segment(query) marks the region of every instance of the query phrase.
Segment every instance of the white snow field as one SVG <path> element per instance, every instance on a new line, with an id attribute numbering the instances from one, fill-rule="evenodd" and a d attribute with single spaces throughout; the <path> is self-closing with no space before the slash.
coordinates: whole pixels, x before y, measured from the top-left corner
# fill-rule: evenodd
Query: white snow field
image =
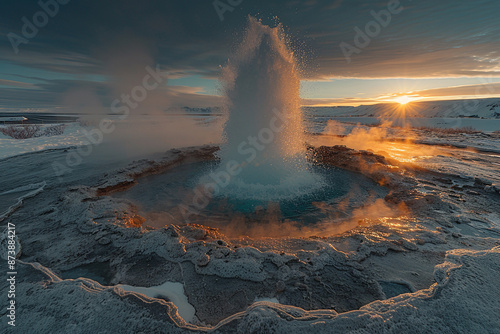
<path id="1" fill-rule="evenodd" d="M 412 102 L 403 107 L 396 103 L 383 103 L 371 105 L 365 105 L 354 107 L 345 106 L 333 107 L 307 107 L 306 109 L 316 113 L 317 115 L 343 117 L 373 117 L 384 118 L 399 117 L 401 113 L 410 118 L 451 118 L 468 117 L 492 119 L 500 119 L 500 99 L 496 98 L 490 99 L 453 100 L 447 101 L 434 101 Z"/>
<path id="2" fill-rule="evenodd" d="M 76 146 L 86 145 L 89 141 L 85 138 L 84 128 L 77 123 L 71 123 L 66 126 L 63 135 L 51 136 L 43 136 L 34 138 L 20 139 L 14 139 L 5 135 L 0 132 L 0 159 L 26 153 L 42 151 L 42 150 L 66 148 Z M 9 125 L 0 125 L 0 127 L 5 127 Z M 44 125 L 45 128 L 51 125 Z"/>

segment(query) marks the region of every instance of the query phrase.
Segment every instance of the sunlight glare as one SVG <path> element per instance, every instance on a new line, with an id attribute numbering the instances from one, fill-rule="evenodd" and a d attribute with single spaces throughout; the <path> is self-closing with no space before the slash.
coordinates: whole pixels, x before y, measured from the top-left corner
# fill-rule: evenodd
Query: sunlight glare
<path id="1" fill-rule="evenodd" d="M 409 96 L 405 95 L 402 96 L 399 96 L 393 99 L 396 102 L 402 105 L 404 105 L 414 100 Z"/>

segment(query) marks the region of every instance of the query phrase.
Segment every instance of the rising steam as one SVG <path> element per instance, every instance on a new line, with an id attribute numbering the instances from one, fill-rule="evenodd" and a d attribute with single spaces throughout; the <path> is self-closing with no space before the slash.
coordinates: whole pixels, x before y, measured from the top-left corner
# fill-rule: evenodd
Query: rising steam
<path id="1" fill-rule="evenodd" d="M 317 179 L 309 169 L 306 157 L 304 132 L 299 93 L 300 82 L 297 65 L 292 52 L 287 48 L 281 26 L 274 28 L 265 25 L 250 16 L 245 38 L 224 70 L 222 81 L 225 92 L 225 107 L 228 114 L 228 119 L 224 127 L 224 134 L 226 142 L 221 151 L 221 168 L 225 169 L 231 163 L 239 165 L 238 173 L 231 178 L 230 184 L 224 190 L 226 195 L 239 197 L 251 195 L 256 198 L 278 199 L 284 196 L 298 196 L 307 188 L 318 184 Z"/>

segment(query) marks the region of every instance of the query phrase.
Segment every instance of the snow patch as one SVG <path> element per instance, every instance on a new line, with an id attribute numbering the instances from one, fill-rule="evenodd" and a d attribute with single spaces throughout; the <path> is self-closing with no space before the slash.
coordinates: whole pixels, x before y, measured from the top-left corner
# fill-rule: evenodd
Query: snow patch
<path id="1" fill-rule="evenodd" d="M 85 136 L 84 128 L 76 123 L 67 124 L 63 135 L 46 136 L 24 139 L 14 139 L 0 133 L 0 159 L 3 159 L 21 154 L 35 152 L 52 149 L 56 149 L 87 145 L 89 144 L 89 140 Z"/>
<path id="2" fill-rule="evenodd" d="M 118 285 L 117 287 L 121 288 L 122 290 L 142 294 L 148 297 L 153 298 L 165 297 L 166 298 L 175 305 L 178 309 L 179 316 L 189 323 L 193 320 L 196 312 L 194 308 L 188 301 L 187 297 L 184 292 L 184 287 L 182 283 L 172 282 L 165 282 L 164 284 L 157 286 L 149 287 L 136 287 L 128 285 Z"/>

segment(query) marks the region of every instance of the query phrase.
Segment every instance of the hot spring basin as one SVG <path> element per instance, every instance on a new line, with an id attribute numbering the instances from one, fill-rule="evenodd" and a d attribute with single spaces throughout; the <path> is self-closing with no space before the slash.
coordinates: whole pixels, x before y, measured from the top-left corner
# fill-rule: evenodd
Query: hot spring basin
<path id="1" fill-rule="evenodd" d="M 234 223 L 235 219 L 246 224 L 282 221 L 292 221 L 300 224 L 309 225 L 326 221 L 346 221 L 351 215 L 352 211 L 377 198 L 382 198 L 388 193 L 387 189 L 379 185 L 361 174 L 329 166 L 315 166 L 311 167 L 314 173 L 320 175 L 323 180 L 323 185 L 308 193 L 300 194 L 295 198 L 275 201 L 269 200 L 263 200 L 230 198 L 223 195 L 215 196 L 202 206 L 198 206 L 200 193 L 194 190 L 200 186 L 200 181 L 209 173 L 217 168 L 218 162 L 212 161 L 186 164 L 173 168 L 162 174 L 148 176 L 138 179 L 135 186 L 119 193 L 114 193 L 112 196 L 129 200 L 138 207 L 140 214 L 147 219 L 145 224 L 154 227 L 162 227 L 169 224 L 197 223 L 207 226 L 220 228 Z"/>

